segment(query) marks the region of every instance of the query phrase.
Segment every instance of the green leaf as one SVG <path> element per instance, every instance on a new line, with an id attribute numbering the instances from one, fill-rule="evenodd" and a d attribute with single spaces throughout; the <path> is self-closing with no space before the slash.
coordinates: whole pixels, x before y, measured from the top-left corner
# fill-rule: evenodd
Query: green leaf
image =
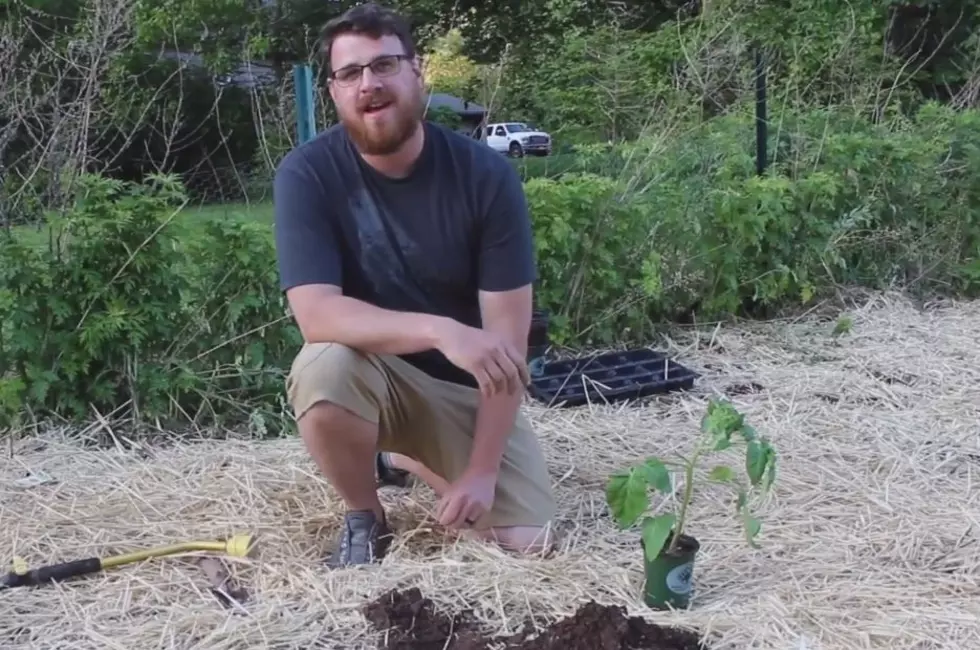
<path id="1" fill-rule="evenodd" d="M 702 430 L 714 437 L 727 437 L 744 426 L 744 416 L 739 413 L 732 404 L 727 401 L 712 399 L 709 404 L 702 422 Z"/>
<path id="2" fill-rule="evenodd" d="M 622 528 L 630 527 L 649 506 L 649 502 L 645 472 L 639 468 L 631 468 L 624 472 L 619 472 L 613 475 L 608 482 L 606 491 L 607 503 L 613 517 Z"/>
<path id="3" fill-rule="evenodd" d="M 656 458 L 648 458 L 642 467 L 645 473 L 645 478 L 648 484 L 653 486 L 657 490 L 665 494 L 669 494 L 673 492 L 673 487 L 670 476 L 670 472 L 662 461 Z"/>
<path id="4" fill-rule="evenodd" d="M 643 544 L 646 557 L 651 560 L 659 556 L 676 522 L 676 516 L 672 513 L 666 513 L 653 517 L 646 517 L 643 522 L 642 537 Z"/>
<path id="5" fill-rule="evenodd" d="M 832 337 L 836 338 L 842 335 L 850 332 L 853 327 L 853 318 L 842 314 L 838 319 L 831 333 Z"/>
<path id="6" fill-rule="evenodd" d="M 607 483 L 606 490 L 606 500 L 614 519 L 619 520 L 619 514 L 622 509 L 622 505 L 625 500 L 626 485 L 629 477 L 628 472 L 622 471 L 611 475 Z"/>
<path id="7" fill-rule="evenodd" d="M 729 482 L 735 479 L 735 473 L 732 468 L 724 465 L 715 466 L 710 472 L 708 477 L 712 480 L 722 482 Z"/>
<path id="8" fill-rule="evenodd" d="M 723 451 L 731 446 L 731 435 L 735 432 L 740 430 L 744 425 L 744 416 L 739 413 L 732 404 L 727 401 L 712 399 L 709 404 L 702 422 L 702 431 L 710 436 L 715 451 Z"/>
<path id="9" fill-rule="evenodd" d="M 766 468 L 766 451 L 762 442 L 755 440 L 748 443 L 746 454 L 746 471 L 753 486 L 757 486 L 763 478 Z"/>

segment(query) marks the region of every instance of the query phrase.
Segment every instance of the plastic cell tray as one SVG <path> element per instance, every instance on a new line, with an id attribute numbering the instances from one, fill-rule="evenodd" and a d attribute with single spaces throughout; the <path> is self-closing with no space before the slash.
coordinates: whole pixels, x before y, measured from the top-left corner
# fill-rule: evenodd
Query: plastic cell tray
<path id="1" fill-rule="evenodd" d="M 686 390 L 692 387 L 697 374 L 660 353 L 644 348 L 621 352 L 607 353 L 586 358 L 544 362 L 536 367 L 529 391 L 535 399 L 549 405 L 570 407 L 590 403 L 608 403 L 639 398 L 677 390 Z"/>

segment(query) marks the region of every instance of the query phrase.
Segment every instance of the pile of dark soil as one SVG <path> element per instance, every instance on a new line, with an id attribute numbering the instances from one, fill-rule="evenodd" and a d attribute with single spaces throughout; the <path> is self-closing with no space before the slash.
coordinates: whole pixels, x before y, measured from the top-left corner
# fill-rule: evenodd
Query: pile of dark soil
<path id="1" fill-rule="evenodd" d="M 416 588 L 402 592 L 394 589 L 367 605 L 364 610 L 365 617 L 381 634 L 378 650 L 571 650 L 704 650 L 699 636 L 692 631 L 658 626 L 639 617 L 627 617 L 625 608 L 601 605 L 593 601 L 586 603 L 571 617 L 558 621 L 542 631 L 527 629 L 513 636 L 491 638 L 484 635 L 478 622 L 469 609 L 451 616 L 436 611 L 433 603 Z"/>

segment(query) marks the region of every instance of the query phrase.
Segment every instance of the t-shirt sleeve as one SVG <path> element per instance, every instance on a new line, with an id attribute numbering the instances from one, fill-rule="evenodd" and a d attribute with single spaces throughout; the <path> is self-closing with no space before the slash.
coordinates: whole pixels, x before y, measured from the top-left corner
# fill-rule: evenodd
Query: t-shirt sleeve
<path id="1" fill-rule="evenodd" d="M 342 272 L 341 259 L 331 210 L 322 185 L 306 167 L 305 161 L 297 156 L 286 156 L 276 171 L 273 189 L 274 211 L 274 230 L 281 290 L 285 291 L 298 286 L 310 284 L 330 284 L 342 286 Z"/>
<path id="2" fill-rule="evenodd" d="M 520 177 L 516 169 L 503 158 L 500 164 L 495 164 L 490 172 L 497 178 L 496 182 L 486 184 L 492 188 L 484 211 L 479 248 L 479 289 L 485 291 L 507 291 L 535 283 L 537 276 L 533 235 L 528 205 Z"/>

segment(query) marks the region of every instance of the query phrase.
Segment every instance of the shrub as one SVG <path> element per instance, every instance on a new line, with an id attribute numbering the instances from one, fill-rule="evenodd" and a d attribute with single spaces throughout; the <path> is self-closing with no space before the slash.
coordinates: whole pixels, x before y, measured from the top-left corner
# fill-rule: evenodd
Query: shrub
<path id="1" fill-rule="evenodd" d="M 294 325 L 279 287 L 274 244 L 268 226 L 240 219 L 208 221 L 188 243 L 187 269 L 192 279 L 192 291 L 187 302 L 187 309 L 193 320 L 195 371 L 206 379 L 209 388 L 207 395 L 214 417 L 237 410 L 262 428 L 267 427 L 268 416 L 282 413 L 285 408 L 283 379 L 294 355 L 302 344 L 301 334 Z"/>
<path id="2" fill-rule="evenodd" d="M 963 266 L 978 254 L 980 221 L 973 183 L 964 178 L 975 177 L 980 159 L 972 152 L 955 153 L 965 130 L 978 137 L 977 117 L 928 107 L 910 123 L 879 127 L 828 111 L 815 111 L 785 122 L 773 135 L 774 163 L 762 178 L 753 174 L 753 158 L 745 142 L 751 123 L 736 116 L 720 119 L 660 159 L 657 189 L 647 193 L 656 213 L 669 222 L 660 241 L 683 246 L 686 259 L 671 258 L 675 276 L 694 276 L 702 280 L 682 300 L 700 300 L 702 309 L 710 315 L 732 313 L 750 304 L 769 306 L 805 302 L 835 284 L 858 284 L 874 287 L 901 285 L 935 290 L 955 283 L 965 290 Z"/>
<path id="3" fill-rule="evenodd" d="M 264 413 L 277 407 L 285 356 L 298 342 L 298 335 L 283 319 L 284 311 L 275 280 L 271 240 L 257 226 L 239 221 L 215 222 L 202 227 L 174 221 L 185 198 L 178 184 L 170 178 L 156 177 L 144 186 L 96 178 L 85 179 L 73 210 L 52 227 L 58 239 L 45 250 L 19 237 L 4 237 L 0 243 L 0 367 L 8 370 L 0 379 L 0 408 L 7 420 L 25 408 L 40 416 L 54 414 L 84 420 L 97 412 L 107 415 L 126 409 L 144 419 L 188 419 L 203 423 L 244 416 L 265 427 Z"/>
<path id="4" fill-rule="evenodd" d="M 180 272 L 181 253 L 165 223 L 179 208 L 179 193 L 173 184 L 158 180 L 144 188 L 98 179 L 83 179 L 76 206 L 54 230 L 58 237 L 44 250 L 18 238 L 6 237 L 0 247 L 0 321 L 5 329 L 0 339 L 0 366 L 9 371 L 2 379 L 9 409 L 15 385 L 25 406 L 36 412 L 53 411 L 69 417 L 89 417 L 96 411 L 107 414 L 128 401 L 151 414 L 166 408 L 168 391 L 179 392 L 188 385 L 184 368 L 163 362 L 168 348 L 178 337 L 181 317 L 180 305 L 190 286 Z"/>
<path id="5" fill-rule="evenodd" d="M 540 276 L 537 298 L 539 306 L 550 311 L 551 338 L 558 344 L 573 342 L 584 335 L 594 340 L 607 341 L 623 337 L 627 324 L 636 322 L 645 312 L 646 298 L 659 295 L 659 264 L 649 239 L 654 233 L 652 216 L 646 203 L 621 201 L 622 185 L 612 179 L 588 173 L 565 174 L 561 179 L 532 179 L 525 185 L 536 238 L 536 250 Z"/>
<path id="6" fill-rule="evenodd" d="M 889 125 L 874 125 L 825 110 L 788 118 L 772 129 L 773 162 L 765 175 L 756 176 L 751 117 L 735 114 L 712 120 L 684 136 L 650 145 L 631 145 L 631 163 L 612 178 L 568 173 L 560 179 L 527 181 L 542 273 L 539 300 L 558 317 L 559 341 L 608 343 L 624 338 L 643 340 L 656 323 L 692 315 L 713 318 L 734 314 L 762 315 L 780 307 L 804 304 L 840 285 L 857 284 L 876 288 L 902 286 L 918 291 L 954 291 L 971 294 L 980 289 L 980 193 L 975 181 L 980 170 L 980 114 L 927 106 L 914 119 Z"/>

